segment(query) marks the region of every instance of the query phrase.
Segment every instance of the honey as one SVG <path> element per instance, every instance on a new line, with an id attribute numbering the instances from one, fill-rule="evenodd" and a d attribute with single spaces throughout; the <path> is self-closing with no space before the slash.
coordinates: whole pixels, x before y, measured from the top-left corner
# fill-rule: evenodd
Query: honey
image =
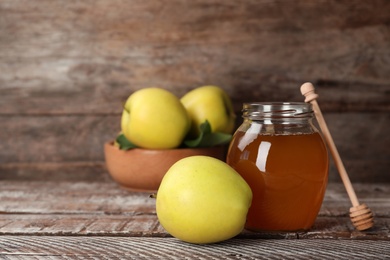
<path id="1" fill-rule="evenodd" d="M 310 107 L 307 114 L 297 113 L 300 115 L 298 119 L 294 120 L 295 111 L 292 115 L 282 114 L 282 120 L 278 116 L 276 120 L 263 120 L 264 115 L 246 116 L 243 124 L 236 132 L 230 145 L 227 157 L 227 163 L 237 170 L 250 186 L 253 193 L 253 200 L 247 216 L 246 229 L 254 231 L 295 231 L 308 230 L 313 224 L 321 207 L 326 187 L 328 175 L 328 156 L 326 147 L 320 134 L 311 123 Z M 270 119 L 276 117 L 274 112 Z"/>

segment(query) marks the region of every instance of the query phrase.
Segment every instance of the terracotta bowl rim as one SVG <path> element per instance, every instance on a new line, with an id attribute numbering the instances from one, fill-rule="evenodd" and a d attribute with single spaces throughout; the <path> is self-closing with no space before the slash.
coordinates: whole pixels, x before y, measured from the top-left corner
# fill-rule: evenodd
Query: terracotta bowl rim
<path id="1" fill-rule="evenodd" d="M 114 141 L 113 140 L 105 142 L 105 146 L 115 148 L 120 151 L 125 153 L 132 152 L 145 152 L 162 153 L 170 151 L 170 152 L 179 151 L 177 152 L 185 150 L 186 151 L 198 151 L 214 149 L 220 149 L 225 148 L 229 145 L 227 144 L 220 145 L 209 147 L 193 147 L 195 148 L 187 147 L 178 148 L 164 149 L 158 149 L 138 148 L 140 147 L 130 149 L 128 150 L 122 150 L 115 146 L 114 145 Z"/>
<path id="2" fill-rule="evenodd" d="M 134 148 L 129 150 L 122 150 L 114 144 L 113 140 L 104 143 L 104 149 L 105 163 L 108 173 L 114 181 L 124 188 L 131 191 L 157 191 L 161 181 L 166 173 L 173 164 L 180 159 L 195 155 L 200 155 L 202 154 L 212 156 L 221 159 L 223 159 L 227 145 L 208 147 L 210 148 L 185 148 L 163 149 L 160 150 L 154 149 Z M 149 160 L 152 159 L 156 159 L 157 161 L 155 165 L 141 175 L 137 173 L 144 164 L 145 160 Z M 131 165 L 128 167 L 122 167 L 125 165 Z M 161 166 L 157 167 L 156 168 L 156 164 Z"/>

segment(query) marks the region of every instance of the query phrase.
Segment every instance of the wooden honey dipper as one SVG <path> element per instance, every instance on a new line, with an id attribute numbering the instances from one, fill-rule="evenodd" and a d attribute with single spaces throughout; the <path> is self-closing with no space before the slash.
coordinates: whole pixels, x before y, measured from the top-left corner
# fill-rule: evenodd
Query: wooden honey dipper
<path id="1" fill-rule="evenodd" d="M 358 200 L 349 178 L 329 130 L 324 119 L 321 111 L 317 102 L 318 94 L 315 93 L 314 87 L 311 83 L 307 82 L 302 85 L 300 90 L 301 90 L 302 95 L 306 97 L 305 102 L 312 104 L 313 110 L 326 142 L 329 148 L 338 171 L 345 187 L 349 197 L 352 203 L 353 207 L 350 208 L 350 217 L 352 222 L 356 229 L 360 231 L 365 230 L 370 228 L 374 225 L 373 220 L 373 215 L 371 211 L 366 204 L 360 204 Z"/>

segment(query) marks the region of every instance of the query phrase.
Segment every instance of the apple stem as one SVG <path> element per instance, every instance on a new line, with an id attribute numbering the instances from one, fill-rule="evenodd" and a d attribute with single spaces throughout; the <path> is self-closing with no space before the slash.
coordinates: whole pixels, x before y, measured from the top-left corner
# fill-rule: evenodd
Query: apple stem
<path id="1" fill-rule="evenodd" d="M 149 199 L 150 198 L 156 199 L 157 197 L 157 193 L 153 193 L 149 195 Z"/>

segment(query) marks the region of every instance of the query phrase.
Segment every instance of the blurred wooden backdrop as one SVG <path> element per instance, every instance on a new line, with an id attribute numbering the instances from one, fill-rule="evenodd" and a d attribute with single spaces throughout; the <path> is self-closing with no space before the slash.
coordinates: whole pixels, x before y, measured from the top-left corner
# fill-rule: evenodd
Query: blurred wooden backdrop
<path id="1" fill-rule="evenodd" d="M 351 1 L 303 0 L 250 0 L 236 1 L 214 0 L 148 0 L 95 0 L 85 1 L 39 0 L 1 0 L 0 5 L 0 178 L 24 179 L 107 180 L 103 151 L 103 143 L 114 138 L 118 131 L 122 103 L 134 90 L 152 86 L 164 87 L 180 96 L 192 88 L 207 84 L 220 85 L 230 94 L 238 115 L 243 101 L 303 101 L 299 88 L 302 83 L 310 81 L 315 85 L 320 96 L 319 102 L 344 162 L 353 182 L 373 182 L 390 181 L 390 131 L 390 0 Z M 330 181 L 340 181 L 332 165 Z"/>

